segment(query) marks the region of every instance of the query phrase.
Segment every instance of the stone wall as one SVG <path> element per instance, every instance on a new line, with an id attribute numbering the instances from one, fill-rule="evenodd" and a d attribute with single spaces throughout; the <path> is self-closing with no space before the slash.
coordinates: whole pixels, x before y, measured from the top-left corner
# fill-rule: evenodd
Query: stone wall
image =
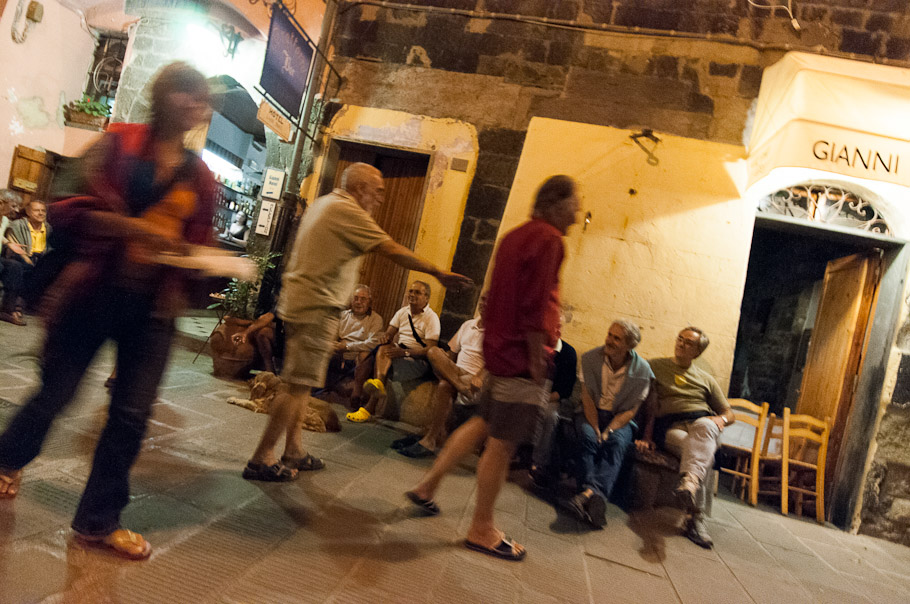
<path id="1" fill-rule="evenodd" d="M 747 139 L 750 116 L 764 69 L 790 50 L 829 54 L 910 67 L 910 0 L 834 0 L 794 3 L 801 30 L 794 30 L 786 13 L 755 8 L 743 0 L 409 0 L 410 7 L 391 8 L 342 1 L 333 39 L 334 62 L 346 79 L 340 96 L 343 103 L 462 120 L 478 128 L 480 155 L 451 269 L 483 282 L 529 123 L 534 116 L 631 129 L 647 128 L 684 137 L 742 145 Z M 908 460 L 892 456 L 884 446 L 875 460 L 863 516 L 864 530 L 893 538 L 902 521 L 894 520 L 897 509 L 908 512 Z M 474 310 L 467 296 L 449 296 L 441 313 L 446 336 Z M 889 442 L 892 430 L 906 430 L 907 419 L 891 405 L 881 422 L 881 438 Z M 558 19 L 564 27 L 525 22 L 521 17 Z M 449 11 L 477 11 L 474 17 Z"/>
<path id="2" fill-rule="evenodd" d="M 690 138 L 742 144 L 751 106 L 758 93 L 763 68 L 777 61 L 786 49 L 846 53 L 906 64 L 910 55 L 910 0 L 839 0 L 834 2 L 798 3 L 799 33 L 782 10 L 772 14 L 739 1 L 715 0 L 529 0 L 519 3 L 503 0 L 414 0 L 409 8 L 396 9 L 342 2 L 334 35 L 335 64 L 347 79 L 340 96 L 344 103 L 393 109 L 422 115 L 460 119 L 476 125 L 480 133 L 480 158 L 452 268 L 482 280 L 491 256 L 496 229 L 512 181 L 529 119 L 536 116 L 633 129 L 645 127 Z M 449 13 L 447 9 L 553 19 L 579 24 L 575 30 L 503 18 L 484 19 Z M 442 317 L 449 332 L 469 315 L 470 300 L 448 297 Z M 648 35 L 636 34 L 632 28 L 648 28 Z"/>

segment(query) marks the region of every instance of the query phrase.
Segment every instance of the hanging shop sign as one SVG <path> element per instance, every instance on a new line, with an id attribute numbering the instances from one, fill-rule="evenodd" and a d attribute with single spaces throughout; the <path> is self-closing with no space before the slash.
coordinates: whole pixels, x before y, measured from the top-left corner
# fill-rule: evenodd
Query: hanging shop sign
<path id="1" fill-rule="evenodd" d="M 263 179 L 263 185 L 261 195 L 263 198 L 276 200 L 281 198 L 285 176 L 285 171 L 272 168 L 268 168 L 265 172 Z"/>
<path id="2" fill-rule="evenodd" d="M 258 235 L 269 236 L 273 217 L 275 213 L 276 203 L 271 201 L 262 200 L 255 231 Z"/>
<path id="3" fill-rule="evenodd" d="M 284 142 L 292 142 L 293 136 L 293 132 L 292 123 L 270 104 L 267 100 L 263 99 L 260 103 L 257 113 L 257 119 L 278 135 Z"/>
<path id="4" fill-rule="evenodd" d="M 301 100 L 305 91 L 314 51 L 312 46 L 305 36 L 280 3 L 276 3 L 271 20 L 268 40 L 263 67 L 260 79 L 260 85 L 269 96 L 273 99 L 291 116 L 295 118 L 299 117 Z"/>

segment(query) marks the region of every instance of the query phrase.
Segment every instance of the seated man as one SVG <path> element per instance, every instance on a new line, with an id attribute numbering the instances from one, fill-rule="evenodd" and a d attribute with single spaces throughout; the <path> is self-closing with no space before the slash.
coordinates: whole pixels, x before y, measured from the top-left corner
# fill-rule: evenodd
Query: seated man
<path id="1" fill-rule="evenodd" d="M 15 246 L 10 244 L 10 249 L 14 252 L 13 257 L 31 267 L 48 251 L 47 242 L 51 230 L 49 225 L 46 221 L 47 215 L 47 207 L 44 201 L 33 199 L 25 207 L 26 216 L 11 222 L 7 234 L 11 244 L 19 244 Z"/>
<path id="2" fill-rule="evenodd" d="M 529 449 L 531 454 L 530 474 L 536 487 L 546 490 L 555 478 L 552 473 L 558 471 L 559 466 L 550 463 L 553 456 L 552 443 L 561 410 L 565 414 L 565 409 L 573 404 L 571 400 L 577 379 L 577 365 L 578 361 L 576 349 L 561 338 L 557 342 L 553 352 L 553 365 L 551 374 L 552 384 L 547 408 L 539 415 L 533 441 L 527 444 L 530 449 L 520 445 L 516 462 L 519 467 L 529 467 L 526 459 Z M 562 326 L 564 320 L 561 316 L 560 325 Z"/>
<path id="3" fill-rule="evenodd" d="M 348 420 L 354 422 L 364 422 L 369 420 L 376 409 L 378 401 L 386 396 L 385 380 L 391 369 L 393 379 L 399 382 L 417 379 L 432 374 L 427 355 L 428 350 L 437 345 L 440 334 L 440 323 L 438 315 L 428 306 L 430 291 L 430 285 L 421 281 L 415 281 L 407 291 L 408 305 L 396 312 L 387 329 L 380 337 L 380 347 L 376 355 L 376 370 L 375 379 L 367 380 L 364 385 L 364 393 L 370 397 L 367 403 L 356 411 L 345 415 Z M 389 343 L 397 338 L 397 345 Z"/>
<path id="4" fill-rule="evenodd" d="M 719 445 L 722 430 L 736 420 L 733 412 L 715 379 L 705 371 L 692 365 L 693 360 L 702 354 L 709 342 L 703 331 L 691 326 L 682 330 L 677 337 L 673 357 L 651 360 L 650 364 L 655 376 L 656 395 L 649 400 L 650 417 L 640 446 L 652 448 L 656 443 L 680 459 L 680 478 L 675 494 L 687 512 L 684 534 L 692 541 L 702 547 L 709 548 L 713 545 L 704 520 L 705 492 L 705 478 L 712 469 L 715 452 Z"/>
<path id="5" fill-rule="evenodd" d="M 247 343 L 252 337 L 255 349 L 262 361 L 264 370 L 278 374 L 275 355 L 277 326 L 275 313 L 270 311 L 261 315 L 243 331 L 232 335 L 232 341 L 235 346 Z"/>
<path id="6" fill-rule="evenodd" d="M 374 355 L 370 354 L 378 345 L 384 322 L 382 317 L 372 309 L 372 295 L 370 287 L 366 285 L 358 285 L 354 290 L 350 307 L 341 313 L 338 329 L 337 340 L 329 366 L 325 389 L 330 390 L 346 377 L 353 376 L 355 385 L 351 400 L 360 400 L 363 381 L 372 373 L 374 365 Z"/>
<path id="7" fill-rule="evenodd" d="M 449 353 L 436 346 L 428 351 L 428 360 L 439 381 L 434 391 L 431 406 L 431 419 L 425 434 L 422 438 L 415 435 L 404 437 L 393 442 L 391 446 L 400 454 L 413 458 L 432 457 L 443 444 L 447 436 L 447 423 L 452 413 L 454 399 L 459 395 L 466 404 L 474 405 L 476 394 L 481 390 L 484 365 L 482 346 L 484 333 L 483 316 L 486 295 L 482 295 L 479 304 L 479 317 L 465 321 L 449 342 Z"/>
<path id="8" fill-rule="evenodd" d="M 633 418 L 648 395 L 653 374 L 649 364 L 633 350 L 640 342 L 641 336 L 638 326 L 627 320 L 621 319 L 613 322 L 609 329 L 603 346 L 588 351 L 582 355 L 580 376 L 582 384 L 582 412 L 575 417 L 576 435 L 579 440 L 579 492 L 566 503 L 579 519 L 597 527 L 606 526 L 605 507 L 625 458 L 633 443 L 636 428 Z"/>
<path id="9" fill-rule="evenodd" d="M 11 253 L 18 254 L 24 253 L 20 245 L 9 242 L 7 238 L 7 230 L 10 223 L 9 215 L 14 214 L 18 209 L 21 197 L 15 192 L 4 189 L 0 191 L 0 282 L 3 290 L 0 302 L 0 320 L 21 326 L 26 324 L 21 312 L 17 308 L 17 302 L 23 283 L 23 265 L 12 258 L 4 257 L 8 247 Z"/>

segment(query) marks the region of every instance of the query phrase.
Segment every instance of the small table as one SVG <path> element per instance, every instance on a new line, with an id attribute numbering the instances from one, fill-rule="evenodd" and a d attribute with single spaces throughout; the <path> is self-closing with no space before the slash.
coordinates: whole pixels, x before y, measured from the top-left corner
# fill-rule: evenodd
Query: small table
<path id="1" fill-rule="evenodd" d="M 217 306 L 216 311 L 218 321 L 207 337 L 198 351 L 192 362 L 195 363 L 219 326 L 223 323 L 225 314 L 225 308 L 222 306 Z M 224 294 L 218 293 L 210 293 L 209 298 L 218 302 L 223 302 L 225 298 Z"/>

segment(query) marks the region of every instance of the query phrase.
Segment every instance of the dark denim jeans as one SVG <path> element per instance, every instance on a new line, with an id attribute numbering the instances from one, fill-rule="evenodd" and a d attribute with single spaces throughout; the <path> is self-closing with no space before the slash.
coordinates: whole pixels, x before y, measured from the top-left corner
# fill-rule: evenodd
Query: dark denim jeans
<path id="1" fill-rule="evenodd" d="M 579 439 L 579 491 L 589 488 L 608 500 L 623 466 L 623 462 L 634 441 L 634 427 L 631 422 L 622 428 L 615 431 L 605 443 L 601 442 L 600 436 L 586 420 L 583 414 L 576 415 L 576 432 Z M 605 429 L 612 417 L 611 413 L 598 410 L 598 418 L 601 431 Z"/>
<path id="2" fill-rule="evenodd" d="M 129 472 L 139 452 L 159 383 L 166 367 L 173 330 L 173 320 L 153 317 L 153 301 L 149 297 L 107 287 L 68 309 L 48 334 L 42 361 L 42 384 L 40 389 L 15 416 L 0 437 L 0 467 L 21 469 L 38 455 L 53 420 L 72 400 L 79 384 L 96 352 L 108 338 L 117 343 L 117 378 L 112 390 L 107 422 L 96 447 L 92 470 L 71 526 L 79 533 L 98 536 L 106 535 L 119 528 L 120 514 L 129 501 Z"/>
<path id="3" fill-rule="evenodd" d="M 24 264 L 15 260 L 6 258 L 0 258 L 0 282 L 3 286 L 3 294 L 2 303 L 0 303 L 0 311 L 5 312 L 14 312 L 18 297 L 22 291 L 24 280 Z"/>

